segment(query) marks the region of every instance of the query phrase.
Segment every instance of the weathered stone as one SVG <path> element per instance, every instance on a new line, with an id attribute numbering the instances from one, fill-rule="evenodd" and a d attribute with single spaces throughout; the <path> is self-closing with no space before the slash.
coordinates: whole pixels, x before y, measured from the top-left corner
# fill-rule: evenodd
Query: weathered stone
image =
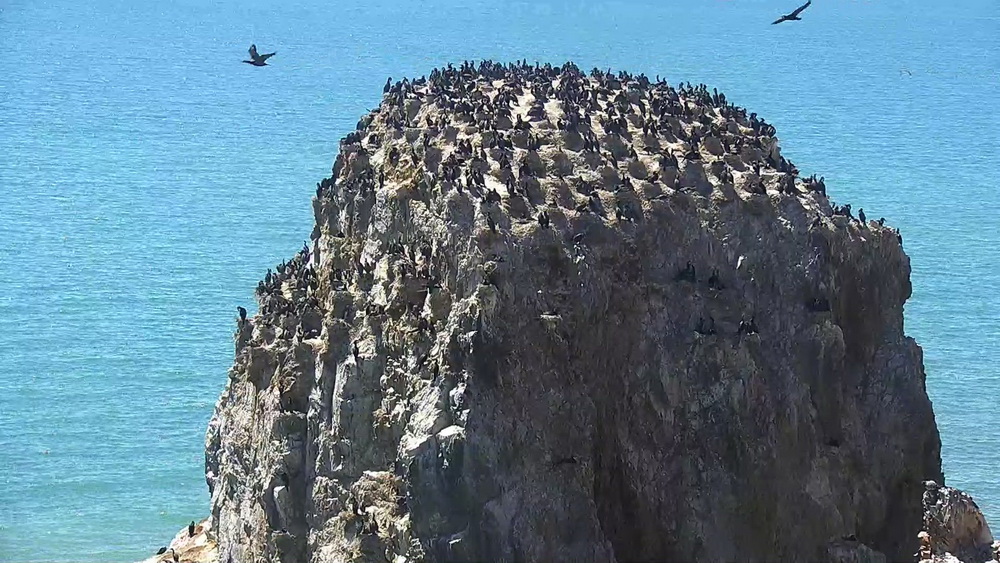
<path id="1" fill-rule="evenodd" d="M 938 435 L 925 389 L 920 347 L 903 333 L 903 304 L 910 295 L 909 262 L 891 228 L 831 220 L 831 205 L 817 189 L 777 189 L 786 169 L 775 140 L 742 109 L 714 105 L 706 90 L 644 85 L 637 77 L 582 77 L 574 67 L 451 71 L 391 91 L 339 159 L 335 175 L 317 195 L 315 241 L 311 256 L 299 255 L 262 294 L 251 338 L 240 332 L 240 352 L 210 424 L 206 442 L 206 470 L 222 561 L 380 562 L 427 561 L 609 562 L 618 561 L 854 561 L 911 560 L 921 522 L 921 482 L 941 478 Z M 515 143 L 489 119 L 508 112 L 531 123 L 530 132 Z M 709 130 L 714 125 L 704 158 L 689 153 L 691 135 Z M 764 191 L 749 192 L 756 166 L 767 180 Z M 509 161 L 514 183 L 500 182 L 501 157 Z M 578 138 L 559 130 L 576 111 Z M 660 114 L 651 133 L 643 134 L 643 114 Z M 708 175 L 710 154 L 732 148 Z M 584 150 L 590 134 L 601 144 L 597 152 Z M 490 102 L 469 93 L 489 90 Z M 604 89 L 627 88 L 624 97 Z"/>
<path id="2" fill-rule="evenodd" d="M 199 523 L 195 524 L 194 535 L 189 534 L 189 527 L 185 526 L 178 532 L 170 543 L 163 548 L 164 553 L 152 556 L 139 563 L 169 563 L 175 561 L 174 557 L 185 563 L 217 563 L 219 559 L 219 553 L 211 519 L 207 519 Z"/>

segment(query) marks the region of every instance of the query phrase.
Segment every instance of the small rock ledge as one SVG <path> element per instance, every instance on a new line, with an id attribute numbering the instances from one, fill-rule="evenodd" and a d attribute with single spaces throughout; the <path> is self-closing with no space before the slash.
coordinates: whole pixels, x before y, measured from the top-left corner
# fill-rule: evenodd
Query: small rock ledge
<path id="1" fill-rule="evenodd" d="M 159 551 L 163 551 L 138 563 L 217 563 L 219 559 L 218 546 L 213 533 L 211 519 L 206 519 L 195 525 L 193 535 L 187 526 L 178 532 L 170 543 Z"/>

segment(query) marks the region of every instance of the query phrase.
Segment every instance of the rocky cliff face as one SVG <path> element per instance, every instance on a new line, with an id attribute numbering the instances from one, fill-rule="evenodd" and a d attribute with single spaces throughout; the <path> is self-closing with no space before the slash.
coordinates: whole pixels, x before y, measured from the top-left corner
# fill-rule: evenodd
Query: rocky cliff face
<path id="1" fill-rule="evenodd" d="M 903 331 L 903 304 L 910 294 L 909 263 L 895 231 L 830 205 L 822 180 L 803 179 L 781 154 L 772 127 L 703 87 L 672 87 L 627 74 L 583 73 L 572 67 L 485 64 L 435 70 L 429 78 L 388 86 L 383 101 L 342 143 L 332 177 L 317 185 L 313 245 L 266 277 L 258 289 L 260 313 L 239 324 L 235 362 L 207 433 L 206 470 L 222 561 L 342 562 L 471 561 L 747 561 L 912 560 L 922 522 L 923 480 L 941 480 L 938 435 L 924 385 L 921 350 Z"/>

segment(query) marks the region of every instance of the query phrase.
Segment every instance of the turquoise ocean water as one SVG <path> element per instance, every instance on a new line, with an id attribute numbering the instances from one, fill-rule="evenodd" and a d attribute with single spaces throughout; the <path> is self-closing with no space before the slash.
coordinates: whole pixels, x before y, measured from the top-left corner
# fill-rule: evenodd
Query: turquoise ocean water
<path id="1" fill-rule="evenodd" d="M 914 295 L 906 307 L 907 331 L 923 345 L 948 482 L 972 492 L 996 525 L 1000 520 L 1000 483 L 994 470 L 1000 450 L 1000 218 L 1000 128 L 1000 5 L 994 0 L 815 0 L 801 22 L 771 26 L 769 21 L 795 7 L 797 0 L 430 1 L 379 0 L 352 2 L 49 0 L 0 0 L 0 562 L 124 562 L 146 557 L 188 521 L 207 515 L 208 497 L 202 474 L 204 429 L 231 362 L 235 306 L 251 307 L 253 289 L 267 268 L 294 254 L 309 235 L 314 184 L 329 172 L 339 141 L 364 111 L 377 105 L 385 78 L 422 75 L 439 64 L 470 58 L 576 61 L 582 68 L 609 67 L 711 85 L 776 125 L 786 153 L 805 174 L 825 174 L 831 196 L 901 228 L 913 266 Z M 251 42 L 278 53 L 267 68 L 241 63 Z"/>

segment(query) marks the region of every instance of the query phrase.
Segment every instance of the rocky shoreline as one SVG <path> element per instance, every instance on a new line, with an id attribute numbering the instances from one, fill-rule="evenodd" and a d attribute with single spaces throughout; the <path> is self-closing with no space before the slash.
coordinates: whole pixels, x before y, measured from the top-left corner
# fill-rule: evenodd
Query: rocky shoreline
<path id="1" fill-rule="evenodd" d="M 994 563 L 1000 560 L 1000 541 L 995 541 L 985 518 L 972 498 L 964 492 L 927 481 L 922 501 L 924 513 L 922 530 L 917 534 L 919 548 L 913 559 L 921 563 Z M 195 536 L 190 536 L 185 526 L 163 550 L 169 550 L 136 563 L 168 563 L 174 561 L 173 550 L 178 555 L 176 561 L 187 563 L 217 563 L 219 559 L 218 546 L 212 532 L 210 518 L 196 525 Z M 846 536 L 832 542 L 828 549 L 828 562 L 833 563 L 885 563 L 885 556 L 858 542 L 856 536 Z"/>
<path id="2" fill-rule="evenodd" d="M 923 485 L 942 481 L 939 437 L 925 389 L 921 349 L 903 333 L 902 305 L 910 295 L 909 264 L 898 231 L 828 200 L 823 178 L 805 177 L 782 155 L 773 126 L 703 85 L 678 85 L 627 73 L 583 72 L 575 66 L 482 63 L 436 69 L 426 78 L 386 85 L 383 101 L 343 141 L 330 177 L 317 184 L 312 244 L 260 281 L 258 314 L 238 322 L 235 362 L 206 434 L 206 473 L 213 505 L 202 552 L 221 561 L 341 562 L 492 561 L 913 561 L 915 552 L 938 557 L 992 557 L 992 536 L 972 500 L 951 489 Z"/>

